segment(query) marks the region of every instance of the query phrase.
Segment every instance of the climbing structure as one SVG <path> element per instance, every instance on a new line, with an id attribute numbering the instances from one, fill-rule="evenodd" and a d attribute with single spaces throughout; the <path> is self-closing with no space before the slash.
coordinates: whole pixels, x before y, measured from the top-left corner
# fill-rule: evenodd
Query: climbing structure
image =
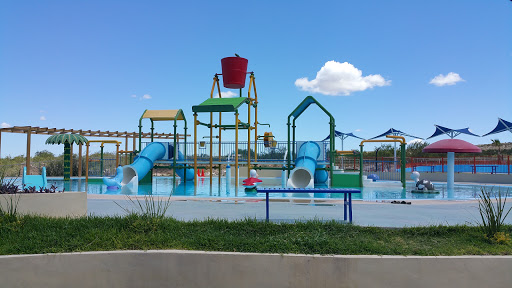
<path id="1" fill-rule="evenodd" d="M 221 60 L 222 66 L 222 74 L 215 74 L 211 91 L 210 98 L 198 105 L 193 106 L 192 110 L 194 114 L 194 160 L 195 182 L 197 185 L 197 126 L 201 125 L 209 128 L 210 148 L 209 171 L 210 169 L 210 186 L 212 185 L 213 171 L 213 128 L 218 129 L 218 135 L 214 138 L 218 138 L 219 144 L 218 162 L 219 176 L 219 182 L 221 177 L 222 159 L 221 150 L 222 130 L 235 130 L 235 167 L 238 167 L 238 145 L 239 137 L 238 133 L 240 129 L 248 130 L 247 149 L 247 174 L 249 174 L 251 167 L 251 130 L 254 130 L 254 151 L 255 159 L 257 156 L 257 124 L 258 126 L 257 111 L 258 99 L 256 89 L 254 72 L 247 72 L 247 59 L 240 57 L 228 57 Z M 233 98 L 222 98 L 219 76 L 223 76 L 224 83 L 224 87 L 231 89 L 239 89 L 239 97 Z M 222 124 L 222 113 L 234 113 L 235 119 L 234 124 Z M 248 113 L 247 116 L 247 122 L 240 121 L 238 111 L 243 104 L 247 104 Z M 210 119 L 209 123 L 197 121 L 198 113 L 210 113 Z M 242 90 L 245 86 L 245 79 L 247 74 L 250 74 L 249 87 L 247 97 L 242 97 Z M 219 119 L 218 123 L 213 123 L 213 113 L 219 113 Z M 235 169 L 235 186 L 238 187 L 238 169 Z M 251 108 L 254 108 L 254 121 L 251 125 Z M 214 98 L 214 93 L 216 87 L 218 94 L 218 98 Z M 252 89 L 255 96 L 251 97 Z"/>

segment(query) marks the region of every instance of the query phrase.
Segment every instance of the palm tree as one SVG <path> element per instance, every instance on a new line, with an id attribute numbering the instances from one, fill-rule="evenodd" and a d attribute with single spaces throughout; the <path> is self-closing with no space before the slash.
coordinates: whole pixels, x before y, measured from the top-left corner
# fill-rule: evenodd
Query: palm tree
<path id="1" fill-rule="evenodd" d="M 491 139 L 492 143 L 491 145 L 498 148 L 498 160 L 500 160 L 502 156 L 501 155 L 501 148 L 502 144 L 499 139 Z"/>
<path id="2" fill-rule="evenodd" d="M 70 172 L 71 170 L 70 165 L 70 161 L 71 157 L 70 152 L 71 145 L 74 143 L 79 144 L 84 144 L 88 142 L 86 138 L 80 135 L 72 134 L 60 134 L 51 136 L 46 140 L 45 144 L 64 144 L 64 180 L 70 180 Z"/>

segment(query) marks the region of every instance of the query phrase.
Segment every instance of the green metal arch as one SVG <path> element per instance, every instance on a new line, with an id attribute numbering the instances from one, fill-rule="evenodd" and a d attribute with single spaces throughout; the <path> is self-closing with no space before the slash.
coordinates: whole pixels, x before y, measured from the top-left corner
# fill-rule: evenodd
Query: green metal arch
<path id="1" fill-rule="evenodd" d="M 291 152 L 292 146 L 291 148 L 290 129 L 291 127 L 293 130 L 293 141 L 295 144 L 295 122 L 311 104 L 316 104 L 329 118 L 330 132 L 329 136 L 330 142 L 330 155 L 329 159 L 330 165 L 330 174 L 331 180 L 333 175 L 333 164 L 335 152 L 335 120 L 331 113 L 326 109 L 312 96 L 308 96 L 289 114 L 287 123 L 288 129 L 288 148 L 287 157 L 288 159 L 287 164 L 287 168 L 290 173 L 291 169 L 291 156 L 295 151 Z M 293 116 L 293 127 L 291 122 Z M 294 144 L 293 149 L 296 148 Z"/>

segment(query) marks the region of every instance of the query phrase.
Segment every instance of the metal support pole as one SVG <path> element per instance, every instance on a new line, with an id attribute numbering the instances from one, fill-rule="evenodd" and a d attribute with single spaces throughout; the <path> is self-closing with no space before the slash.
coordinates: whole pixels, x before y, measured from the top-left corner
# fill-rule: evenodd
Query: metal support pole
<path id="1" fill-rule="evenodd" d="M 406 145 L 405 143 L 401 143 L 401 180 L 403 188 L 406 188 L 406 149 Z"/>
<path id="2" fill-rule="evenodd" d="M 178 151 L 177 146 L 177 138 L 180 136 L 177 136 L 177 128 L 176 119 L 175 117 L 173 126 L 174 130 L 173 149 L 173 183 L 175 183 L 176 173 L 176 160 Z M 182 179 L 183 182 L 186 179 Z"/>
<path id="3" fill-rule="evenodd" d="M 119 165 L 119 150 L 120 144 L 118 141 L 116 144 L 116 166 L 115 166 L 116 168 L 116 170 Z"/>
<path id="4" fill-rule="evenodd" d="M 360 170 L 360 178 L 359 176 L 360 182 L 360 187 L 363 187 L 363 146 L 361 143 L 360 148 L 359 162 Z"/>
<path id="5" fill-rule="evenodd" d="M 251 147 L 250 143 L 251 137 L 250 138 L 251 133 L 250 129 L 251 129 L 250 125 L 251 111 L 251 102 L 252 102 L 249 98 L 248 111 L 248 122 L 247 122 L 249 126 L 247 132 L 248 137 L 247 150 L 248 155 L 247 156 L 247 176 L 249 179 L 250 175 L 250 163 L 251 155 L 250 151 Z"/>
<path id="6" fill-rule="evenodd" d="M 221 159 L 222 155 L 221 144 L 221 134 L 222 128 L 221 130 L 222 120 L 222 114 L 223 113 L 219 112 L 219 129 L 218 133 L 219 157 L 219 165 L 218 169 L 219 173 L 218 178 L 218 182 L 219 186 L 221 183 L 221 179 L 222 175 L 221 171 L 222 171 Z M 219 96 L 219 98 L 222 98 L 221 93 L 220 86 L 220 82 L 218 77 L 216 73 L 214 80 L 214 86 L 216 84 Z M 211 97 L 213 97 L 213 92 L 214 88 L 213 86 L 212 89 Z"/>
<path id="7" fill-rule="evenodd" d="M 257 162 L 257 156 L 258 158 L 257 149 L 257 144 L 258 136 L 257 132 L 258 118 L 257 119 L 258 113 L 258 99 L 256 87 L 254 74 L 251 74 L 252 81 L 253 85 L 254 93 L 254 99 L 255 99 L 254 103 L 255 107 L 254 106 L 255 111 L 254 132 L 255 145 L 253 146 L 255 147 L 254 152 L 254 161 Z"/>
<path id="8" fill-rule="evenodd" d="M 132 146 L 133 144 L 132 150 L 134 154 L 136 150 L 136 138 L 137 140 L 136 135 L 134 132 L 133 138 L 133 142 Z"/>
<path id="9" fill-rule="evenodd" d="M 79 143 L 78 146 L 79 146 L 78 165 L 78 177 L 81 177 L 82 175 L 82 143 Z"/>
<path id="10" fill-rule="evenodd" d="M 449 191 L 453 191 L 454 185 L 454 162 L 455 157 L 454 156 L 454 152 L 447 152 L 447 190 Z"/>
<path id="11" fill-rule="evenodd" d="M 151 142 L 155 141 L 154 140 L 154 123 L 153 119 L 149 119 L 151 120 Z M 139 147 L 140 150 L 143 150 L 141 149 L 143 148 Z"/>
<path id="12" fill-rule="evenodd" d="M 125 136 L 125 151 L 128 151 L 128 136 Z M 125 153 L 124 165 L 128 165 L 128 155 L 129 154 Z"/>
<path id="13" fill-rule="evenodd" d="M 219 154 L 218 158 L 219 162 L 219 168 L 218 166 L 219 171 L 218 178 L 218 182 L 219 186 L 221 184 L 222 172 L 222 167 L 221 163 L 222 159 L 221 147 L 222 149 L 221 140 L 221 134 L 222 128 L 221 130 L 222 120 L 222 114 L 223 113 L 219 112 L 219 122 L 218 141 L 218 148 Z"/>
<path id="14" fill-rule="evenodd" d="M 197 182 L 197 113 L 194 113 L 194 184 L 196 187 L 198 183 Z"/>
<path id="15" fill-rule="evenodd" d="M 239 180 L 238 169 L 238 127 L 238 118 L 239 114 L 237 109 L 235 112 L 235 196 L 237 196 L 238 192 L 238 184 Z"/>
<path id="16" fill-rule="evenodd" d="M 292 128 L 292 156 L 295 161 L 295 155 L 296 143 L 295 130 L 296 126 L 295 124 L 296 118 L 294 118 Z"/>
<path id="17" fill-rule="evenodd" d="M 291 151 L 290 134 L 290 125 L 291 127 L 290 119 L 288 119 L 287 127 L 288 127 L 288 133 L 287 141 L 288 139 L 287 147 L 288 145 L 287 154 L 287 166 L 288 170 L 287 177 L 289 177 L 291 164 Z"/>
<path id="18" fill-rule="evenodd" d="M 102 143 L 100 147 L 100 176 L 103 177 L 103 164 L 104 166 L 103 159 L 104 154 L 103 147 L 104 149 L 103 143 Z"/>
<path id="19" fill-rule="evenodd" d="M 214 113 L 210 112 L 210 157 L 209 166 L 210 164 L 209 171 L 210 187 L 212 186 L 213 172 L 213 134 L 212 136 L 213 130 L 213 114 Z"/>
<path id="20" fill-rule="evenodd" d="M 86 182 L 88 182 L 88 178 L 89 164 L 89 145 L 91 144 L 87 143 L 86 144 L 86 165 L 85 178 Z"/>
<path id="21" fill-rule="evenodd" d="M 29 175 L 31 174 L 30 163 L 30 157 L 31 139 L 31 129 L 27 130 L 27 137 L 26 154 L 26 171 L 27 175 Z"/>

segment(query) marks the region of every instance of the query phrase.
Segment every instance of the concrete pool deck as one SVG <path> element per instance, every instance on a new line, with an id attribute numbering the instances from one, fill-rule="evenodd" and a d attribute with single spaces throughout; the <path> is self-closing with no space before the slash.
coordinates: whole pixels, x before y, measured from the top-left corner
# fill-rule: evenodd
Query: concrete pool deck
<path id="1" fill-rule="evenodd" d="M 477 200 L 456 200 L 452 201 L 442 200 L 406 200 L 412 204 L 393 204 L 389 202 L 370 202 L 353 200 L 353 223 L 362 226 L 393 227 L 404 227 L 438 225 L 476 225 L 480 218 Z M 173 195 L 171 204 L 166 214 L 179 220 L 189 221 L 213 218 L 225 219 L 231 221 L 249 218 L 261 220 L 265 220 L 265 200 L 260 198 L 204 198 L 178 197 Z M 310 199 L 271 199 L 270 208 L 270 221 L 279 221 L 290 222 L 316 219 L 321 220 L 343 220 L 343 201 L 318 199 L 314 201 Z M 125 195 L 99 195 L 89 194 L 87 202 L 88 215 L 103 216 L 126 215 L 125 211 L 120 207 L 133 209 L 133 205 Z M 512 214 L 506 220 L 506 224 L 512 224 Z M 131 196 L 131 199 L 145 200 L 142 196 L 137 197 Z M 508 200 L 506 205 L 507 209 L 512 205 L 512 200 Z M 159 199 L 166 200 L 167 196 Z"/>

